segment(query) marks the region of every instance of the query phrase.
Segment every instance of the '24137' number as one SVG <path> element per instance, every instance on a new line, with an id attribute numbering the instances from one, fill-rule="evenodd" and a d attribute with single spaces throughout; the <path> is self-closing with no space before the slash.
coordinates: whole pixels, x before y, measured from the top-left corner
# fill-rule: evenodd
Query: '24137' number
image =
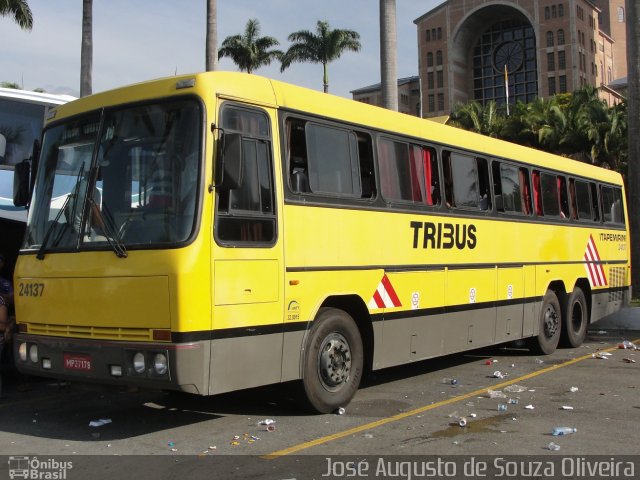
<path id="1" fill-rule="evenodd" d="M 45 285 L 42 283 L 19 283 L 19 291 L 18 296 L 24 296 L 39 297 L 43 295 Z"/>

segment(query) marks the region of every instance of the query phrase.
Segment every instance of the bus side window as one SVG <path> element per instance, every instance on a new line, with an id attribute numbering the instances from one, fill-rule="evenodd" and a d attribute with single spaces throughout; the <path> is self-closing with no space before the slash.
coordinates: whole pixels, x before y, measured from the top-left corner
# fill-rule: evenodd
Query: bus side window
<path id="1" fill-rule="evenodd" d="M 377 193 L 375 178 L 375 172 L 373 162 L 373 149 L 371 136 L 363 133 L 357 132 L 357 143 L 361 177 L 362 191 L 361 197 L 367 199 L 375 198 Z"/>
<path id="2" fill-rule="evenodd" d="M 286 123 L 286 143 L 288 147 L 287 153 L 289 168 L 289 178 L 292 191 L 296 193 L 301 193 L 310 192 L 308 172 L 305 131 L 304 122 L 297 120 L 288 119 Z"/>
<path id="3" fill-rule="evenodd" d="M 525 168 L 497 162 L 493 162 L 494 188 L 496 210 L 508 213 L 529 215 L 531 211 L 530 189 L 528 179 L 528 173 Z"/>
<path id="4" fill-rule="evenodd" d="M 533 195 L 534 209 L 535 215 L 539 216 L 543 216 L 542 203 L 542 197 L 540 179 L 540 172 L 534 170 L 532 174 L 533 186 Z"/>
<path id="5" fill-rule="evenodd" d="M 586 182 L 572 179 L 570 185 L 573 185 L 574 189 L 572 193 L 575 197 L 575 204 L 574 208 L 577 219 L 583 221 L 594 221 L 594 213 L 592 210 L 592 204 L 590 198 L 590 185 Z"/>
<path id="6" fill-rule="evenodd" d="M 443 164 L 444 186 L 445 200 L 447 208 L 453 208 L 455 204 L 454 202 L 453 183 L 453 175 L 451 161 L 451 152 L 447 151 L 443 151 Z"/>
<path id="7" fill-rule="evenodd" d="M 624 224 L 624 220 L 621 189 L 615 187 L 601 186 L 601 195 L 603 211 L 603 218 L 605 223 L 618 224 Z"/>
<path id="8" fill-rule="evenodd" d="M 592 220 L 595 222 L 600 222 L 601 215 L 600 214 L 600 205 L 598 191 L 596 184 L 592 182 L 589 182 L 592 209 L 593 215 Z"/>
<path id="9" fill-rule="evenodd" d="M 571 215 L 570 216 L 571 220 L 578 220 L 578 211 L 576 193 L 575 179 L 569 179 L 569 203 L 570 211 Z"/>
<path id="10" fill-rule="evenodd" d="M 479 210 L 486 211 L 491 209 L 490 184 L 487 160 L 455 152 L 444 152 L 445 193 L 448 206 L 472 210 Z"/>
<path id="11" fill-rule="evenodd" d="M 568 202 L 567 191 L 566 178 L 563 176 L 557 176 L 557 181 L 558 195 L 560 214 L 561 217 L 567 219 L 569 218 L 569 206 Z"/>
<path id="12" fill-rule="evenodd" d="M 479 192 L 478 190 L 479 198 L 479 208 L 484 211 L 491 210 L 492 206 L 490 184 L 490 180 L 487 160 L 483 158 L 477 157 L 476 160 L 478 176 Z"/>
<path id="13" fill-rule="evenodd" d="M 425 178 L 426 192 L 426 196 L 425 200 L 427 205 L 435 206 L 440 204 L 440 198 L 439 175 L 438 170 L 437 155 L 434 149 L 426 147 L 422 147 L 422 158 Z"/>
<path id="14" fill-rule="evenodd" d="M 521 199 L 521 212 L 526 215 L 531 215 L 532 210 L 531 199 L 531 186 L 530 186 L 528 170 L 524 167 L 520 167 L 518 175 L 519 177 L 519 183 Z"/>
<path id="15" fill-rule="evenodd" d="M 495 205 L 496 211 L 501 212 L 505 212 L 505 202 L 508 206 L 508 201 L 502 187 L 501 164 L 500 162 L 494 160 L 491 164 L 493 186 Z"/>
<path id="16" fill-rule="evenodd" d="M 542 209 L 544 216 L 551 217 L 561 217 L 557 176 L 549 173 L 541 172 L 540 175 L 540 181 L 542 205 Z"/>

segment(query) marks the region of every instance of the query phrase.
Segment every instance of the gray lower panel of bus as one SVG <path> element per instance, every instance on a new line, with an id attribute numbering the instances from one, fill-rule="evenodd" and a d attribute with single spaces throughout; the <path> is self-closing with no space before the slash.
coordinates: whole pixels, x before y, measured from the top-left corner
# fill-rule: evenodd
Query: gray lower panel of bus
<path id="1" fill-rule="evenodd" d="M 383 347 L 374 358 L 374 369 L 392 366 L 482 347 L 494 344 L 508 342 L 537 334 L 536 313 L 540 307 L 540 302 L 505 306 L 494 308 L 490 307 L 471 311 L 455 312 L 424 316 L 417 316 L 383 321 L 382 336 Z"/>

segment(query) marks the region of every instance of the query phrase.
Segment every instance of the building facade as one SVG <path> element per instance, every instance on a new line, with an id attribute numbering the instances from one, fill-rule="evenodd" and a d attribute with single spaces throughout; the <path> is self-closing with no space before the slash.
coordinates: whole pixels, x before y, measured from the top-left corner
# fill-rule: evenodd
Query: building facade
<path id="1" fill-rule="evenodd" d="M 531 101 L 535 98 L 573 91 L 587 85 L 601 86 L 611 83 L 617 78 L 626 76 L 626 14 L 623 0 L 488 0 L 449 0 L 414 21 L 417 27 L 419 54 L 419 76 L 422 82 L 422 112 L 424 117 L 448 115 L 457 104 L 474 100 L 484 103 L 492 100 L 499 104 Z"/>
<path id="2" fill-rule="evenodd" d="M 398 80 L 398 110 L 399 112 L 417 116 L 421 116 L 420 87 L 420 76 L 412 76 L 410 77 L 402 78 Z M 369 104 L 378 106 L 382 106 L 382 88 L 380 83 L 350 91 L 352 99 L 358 101 Z"/>

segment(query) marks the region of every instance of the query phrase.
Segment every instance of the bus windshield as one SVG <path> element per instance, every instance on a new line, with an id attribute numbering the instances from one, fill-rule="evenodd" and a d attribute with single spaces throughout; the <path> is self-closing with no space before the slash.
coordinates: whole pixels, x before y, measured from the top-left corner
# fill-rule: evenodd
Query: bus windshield
<path id="1" fill-rule="evenodd" d="M 195 227 L 200 165 L 201 127 L 201 108 L 194 100 L 175 100 L 151 105 L 139 105 L 100 112 L 59 122 L 45 131 L 41 156 L 27 226 L 24 248 L 45 251 L 110 248 L 114 244 L 136 248 L 152 245 L 178 244 L 189 240 Z"/>

